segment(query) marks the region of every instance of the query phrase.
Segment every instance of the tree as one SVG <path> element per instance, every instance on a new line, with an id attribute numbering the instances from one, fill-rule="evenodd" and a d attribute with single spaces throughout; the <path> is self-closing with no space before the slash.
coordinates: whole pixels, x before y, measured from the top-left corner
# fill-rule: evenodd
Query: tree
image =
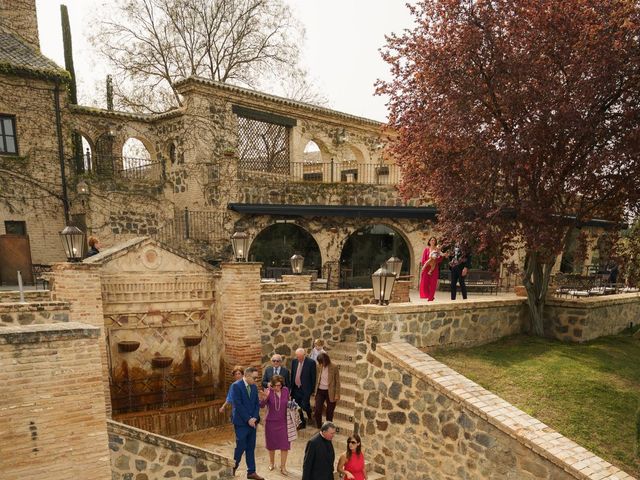
<path id="1" fill-rule="evenodd" d="M 162 111 L 181 104 L 181 98 L 172 85 L 177 81 L 193 75 L 255 88 L 265 76 L 289 83 L 290 78 L 295 85 L 304 85 L 304 100 L 323 100 L 320 96 L 310 92 L 304 71 L 298 65 L 299 54 L 298 45 L 302 42 L 303 30 L 282 0 L 119 0 L 109 5 L 107 13 L 103 12 L 93 42 L 115 68 L 116 99 L 120 106 L 138 111 Z"/>
<path id="2" fill-rule="evenodd" d="M 640 145 L 640 8 L 637 0 L 424 0 L 410 8 L 417 22 L 412 30 L 388 37 L 382 56 L 391 66 L 392 80 L 378 83 L 378 93 L 389 95 L 390 128 L 398 132 L 389 149 L 403 169 L 402 193 L 434 200 L 439 212 L 439 229 L 452 238 L 463 235 L 478 241 L 478 248 L 497 252 L 502 259 L 520 245 L 526 253 L 522 280 L 527 291 L 533 333 L 543 336 L 543 312 L 551 271 L 557 256 L 562 252 L 572 228 L 583 226 L 589 219 L 604 218 L 614 223 L 622 220 L 625 209 L 637 206 Z"/>

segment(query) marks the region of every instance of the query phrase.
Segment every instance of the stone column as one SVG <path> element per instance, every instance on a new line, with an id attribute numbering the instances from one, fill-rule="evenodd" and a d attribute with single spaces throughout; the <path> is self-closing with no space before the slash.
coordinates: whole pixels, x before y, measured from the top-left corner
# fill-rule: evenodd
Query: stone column
<path id="1" fill-rule="evenodd" d="M 307 291 L 311 290 L 311 283 L 312 275 L 282 275 L 282 279 L 283 283 L 289 283 L 291 286 L 290 291 Z"/>
<path id="2" fill-rule="evenodd" d="M 107 416 L 111 417 L 112 410 L 109 383 L 110 378 L 104 322 L 100 270 L 100 264 L 78 263 L 65 263 L 55 263 L 52 268 L 51 281 L 51 296 L 53 300 L 64 301 L 70 303 L 70 316 L 72 321 L 85 323 L 101 329 L 99 339 L 106 407 Z"/>
<path id="3" fill-rule="evenodd" d="M 261 263 L 257 262 L 222 263 L 222 274 L 219 284 L 219 313 L 222 317 L 224 348 L 225 373 L 231 378 L 231 371 L 234 365 L 261 367 L 261 334 L 262 312 L 260 276 Z"/>

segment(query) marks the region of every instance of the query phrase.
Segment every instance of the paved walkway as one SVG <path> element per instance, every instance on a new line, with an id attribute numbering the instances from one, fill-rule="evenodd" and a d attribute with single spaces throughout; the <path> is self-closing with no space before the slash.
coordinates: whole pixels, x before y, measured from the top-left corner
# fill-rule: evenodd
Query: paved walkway
<path id="1" fill-rule="evenodd" d="M 286 477 L 279 473 L 280 459 L 280 453 L 276 451 L 276 469 L 268 471 L 269 459 L 268 452 L 265 447 L 264 427 L 259 425 L 257 435 L 256 460 L 258 474 L 268 480 L 277 479 L 301 479 L 305 445 L 309 438 L 319 430 L 315 428 L 308 427 L 300 432 L 300 438 L 292 443 L 292 447 L 288 455 L 287 466 L 290 475 Z M 219 427 L 180 435 L 175 438 L 183 442 L 197 446 L 232 459 L 235 444 L 234 428 L 230 425 L 226 427 Z M 336 459 L 346 447 L 346 435 L 337 434 L 334 439 L 334 447 L 336 451 Z M 244 458 L 236 474 L 237 478 L 246 478 L 246 464 Z M 261 417 L 264 418 L 265 412 L 261 411 Z"/>

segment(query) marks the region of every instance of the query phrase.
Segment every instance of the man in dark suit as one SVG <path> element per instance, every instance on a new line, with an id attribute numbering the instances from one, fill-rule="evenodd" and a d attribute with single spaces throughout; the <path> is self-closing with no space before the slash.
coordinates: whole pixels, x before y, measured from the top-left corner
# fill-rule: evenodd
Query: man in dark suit
<path id="1" fill-rule="evenodd" d="M 262 379 L 262 385 L 264 389 L 268 388 L 269 383 L 274 375 L 278 375 L 282 376 L 285 380 L 285 385 L 288 389 L 290 386 L 290 372 L 286 367 L 282 365 L 282 357 L 278 354 L 274 354 L 271 359 L 272 365 L 266 368 Z"/>
<path id="2" fill-rule="evenodd" d="M 296 357 L 292 362 L 290 377 L 291 393 L 293 398 L 298 404 L 307 414 L 307 419 L 311 422 L 311 410 L 310 399 L 316 384 L 316 374 L 317 366 L 316 362 L 307 357 L 304 348 L 298 348 L 295 353 Z M 302 424 L 299 428 L 306 428 L 306 422 L 303 415 L 301 415 Z"/>
<path id="3" fill-rule="evenodd" d="M 314 435 L 307 443 L 303 462 L 303 471 L 302 480 L 333 480 L 335 454 L 332 440 L 336 432 L 336 426 L 331 422 L 325 422 L 322 426 L 319 432 Z"/>
<path id="4" fill-rule="evenodd" d="M 246 454 L 246 460 L 248 471 L 247 478 L 255 480 L 265 480 L 256 473 L 255 455 L 256 437 L 257 424 L 260 420 L 259 413 L 259 404 L 258 391 L 255 383 L 259 380 L 259 375 L 257 369 L 253 367 L 249 367 L 245 370 L 243 378 L 233 383 L 231 388 L 233 404 L 232 419 L 236 437 L 236 447 L 234 453 L 235 465 L 233 469 L 233 476 L 239 466 L 243 454 Z"/>

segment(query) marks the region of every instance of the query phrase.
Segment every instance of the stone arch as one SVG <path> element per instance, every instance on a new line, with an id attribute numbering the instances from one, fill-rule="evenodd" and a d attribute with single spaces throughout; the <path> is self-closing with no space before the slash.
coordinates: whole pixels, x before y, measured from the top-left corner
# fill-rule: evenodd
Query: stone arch
<path id="1" fill-rule="evenodd" d="M 312 270 L 321 271 L 322 263 L 322 256 L 319 244 L 314 235 L 301 225 L 288 221 L 277 221 L 261 228 L 252 240 L 249 249 L 249 261 L 263 262 L 263 275 L 271 278 L 275 278 L 290 272 L 289 258 L 295 253 L 299 253 L 305 257 L 304 270 Z"/>
<path id="2" fill-rule="evenodd" d="M 413 249 L 410 241 L 401 229 L 386 222 L 371 222 L 356 229 L 347 237 L 342 246 L 340 255 L 341 287 L 346 288 L 353 288 L 370 287 L 370 275 L 391 256 L 397 256 L 403 260 L 402 269 L 403 275 L 408 275 L 411 271 L 413 263 Z"/>
<path id="3" fill-rule="evenodd" d="M 76 164 L 79 168 L 79 171 L 89 172 L 94 170 L 93 160 L 95 153 L 95 144 L 93 141 L 91 136 L 83 129 L 74 128 L 73 131 L 75 159 Z M 78 134 L 80 141 L 80 151 L 76 153 L 75 139 Z"/>
<path id="4" fill-rule="evenodd" d="M 362 149 L 353 144 L 346 144 L 343 150 L 342 160 L 340 166 L 339 179 L 341 182 L 354 183 L 372 183 L 370 178 L 369 165 L 366 164 L 366 157 Z"/>

